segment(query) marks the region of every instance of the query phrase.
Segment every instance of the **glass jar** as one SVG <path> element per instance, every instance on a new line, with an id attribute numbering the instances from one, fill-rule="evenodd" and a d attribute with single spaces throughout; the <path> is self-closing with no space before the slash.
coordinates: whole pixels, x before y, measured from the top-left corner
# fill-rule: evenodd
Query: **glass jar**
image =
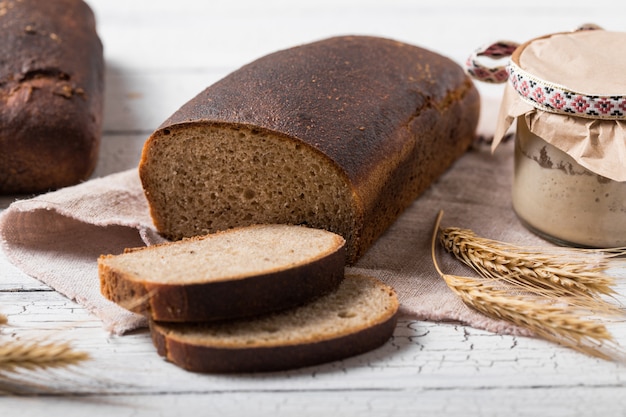
<path id="1" fill-rule="evenodd" d="M 516 120 L 517 132 L 515 142 L 515 164 L 512 197 L 512 205 L 518 217 L 529 229 L 550 240 L 569 246 L 604 248 L 626 247 L 626 76 L 626 54 L 618 53 L 626 42 L 626 32 L 610 32 L 593 25 L 585 25 L 574 31 L 554 33 L 536 38 L 521 44 L 501 41 L 479 48 L 466 60 L 466 71 L 475 78 L 490 82 L 506 82 L 492 144 L 494 151 Z M 485 67 L 477 58 L 484 57 L 500 59 L 510 55 L 507 67 Z"/>
<path id="2" fill-rule="evenodd" d="M 611 247 L 626 246 L 626 183 L 612 180 L 590 171 L 583 167 L 567 154 L 530 131 L 523 116 L 517 118 L 517 130 L 515 149 L 515 164 L 512 197 L 513 206 L 517 215 L 527 227 L 536 233 L 560 244 L 583 247 Z"/>

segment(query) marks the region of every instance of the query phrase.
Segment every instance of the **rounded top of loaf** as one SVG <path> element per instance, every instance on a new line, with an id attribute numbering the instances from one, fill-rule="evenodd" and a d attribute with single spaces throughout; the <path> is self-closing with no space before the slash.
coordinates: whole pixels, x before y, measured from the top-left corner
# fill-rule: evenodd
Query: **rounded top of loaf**
<path id="1" fill-rule="evenodd" d="M 82 0 L 57 0 L 53 1 L 21 0 L 19 8 L 9 2 L 2 17 L 2 42 L 0 42 L 0 86 L 6 83 L 12 83 L 39 77 L 48 77 L 68 82 L 76 86 L 91 90 L 92 85 L 83 85 L 93 81 L 92 72 L 98 72 L 102 66 L 102 43 L 96 34 L 96 23 L 94 14 L 90 7 Z M 70 90 L 58 92 L 60 96 L 70 94 Z"/>
<path id="2" fill-rule="evenodd" d="M 97 34 L 95 16 L 90 7 L 83 0 L 7 0 L 0 3 L 0 194 L 37 193 L 75 184 L 89 178 L 95 167 L 100 143 L 103 107 L 104 69 L 103 45 Z"/>
<path id="3" fill-rule="evenodd" d="M 366 36 L 340 36 L 272 53 L 244 66 L 206 89 L 186 104 L 160 126 L 155 135 L 175 125 L 204 122 L 248 125 L 291 137 L 317 149 L 341 167 L 353 183 L 361 182 L 380 161 L 380 154 L 402 158 L 414 145 L 417 138 L 411 133 L 408 125 L 424 111 L 434 110 L 431 120 L 433 125 L 438 121 L 435 115 L 467 94 L 477 94 L 472 82 L 458 65 L 446 57 L 419 47 L 388 39 Z M 424 132 L 433 128 L 422 120 Z M 392 143 L 385 139 L 390 137 L 399 138 Z M 404 134 L 397 132 L 404 129 Z"/>

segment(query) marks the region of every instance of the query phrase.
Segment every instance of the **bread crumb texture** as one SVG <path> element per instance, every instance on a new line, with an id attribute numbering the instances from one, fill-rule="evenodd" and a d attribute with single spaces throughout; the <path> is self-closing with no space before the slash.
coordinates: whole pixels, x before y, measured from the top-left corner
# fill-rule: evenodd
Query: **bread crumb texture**
<path id="1" fill-rule="evenodd" d="M 327 157 L 306 144 L 271 133 L 245 127 L 219 127 L 208 124 L 195 124 L 191 126 L 163 130 L 146 148 L 141 169 L 143 182 L 153 206 L 151 210 L 157 227 L 173 240 L 225 230 L 235 225 L 242 226 L 263 223 L 305 224 L 315 228 L 327 228 L 350 241 L 356 227 L 354 223 L 356 217 L 349 185 L 339 170 Z"/>
<path id="2" fill-rule="evenodd" d="M 303 265 L 324 257 L 342 247 L 345 242 L 341 236 L 322 230 L 300 226 L 275 224 L 243 227 L 205 236 L 187 239 L 173 244 L 168 243 L 140 250 L 130 251 L 120 256 L 103 257 L 100 262 L 106 263 L 109 268 L 125 272 L 125 276 L 130 280 L 154 283 L 167 283 L 179 285 L 223 281 L 260 275 Z"/>

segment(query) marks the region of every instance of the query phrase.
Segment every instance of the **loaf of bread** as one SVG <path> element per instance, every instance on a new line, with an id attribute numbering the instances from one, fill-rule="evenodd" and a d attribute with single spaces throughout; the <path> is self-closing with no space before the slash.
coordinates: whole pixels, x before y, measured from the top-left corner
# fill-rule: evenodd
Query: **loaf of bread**
<path id="1" fill-rule="evenodd" d="M 369 351 L 383 345 L 392 335 L 397 321 L 398 299 L 393 289 L 373 278 L 349 274 L 336 290 L 314 301 L 299 307 L 265 316 L 226 322 L 194 324 L 168 323 L 151 323 L 152 338 L 159 354 L 180 367 L 191 371 L 213 373 L 277 371 L 314 365 L 341 359 Z"/>
<path id="2" fill-rule="evenodd" d="M 94 13 L 82 0 L 4 0 L 0 5 L 0 194 L 10 194 L 39 192 L 74 184 L 89 177 L 96 165 L 101 133 L 104 70 L 103 49 L 97 34 Z"/>
<path id="3" fill-rule="evenodd" d="M 298 305 L 320 296 L 336 288 L 344 277 L 345 255 L 345 241 L 341 236 L 327 231 L 300 226 L 280 225 L 254 225 L 189 239 L 136 249 L 131 249 L 120 255 L 103 255 L 97 260 L 102 293 L 105 297 L 132 311 L 148 315 L 154 320 L 173 322 L 194 322 L 257 315 Z"/>
<path id="4" fill-rule="evenodd" d="M 364 36 L 349 36 L 332 38 L 270 54 L 241 68 L 209 87 L 183 106 L 159 127 L 146 141 L 138 168 L 154 222 L 160 233 L 171 240 L 200 235 L 247 224 L 270 223 L 302 224 L 335 232 L 346 238 L 348 263 L 353 264 L 415 199 L 467 149 L 474 137 L 479 114 L 479 95 L 473 83 L 456 63 L 428 50 L 391 40 Z"/>

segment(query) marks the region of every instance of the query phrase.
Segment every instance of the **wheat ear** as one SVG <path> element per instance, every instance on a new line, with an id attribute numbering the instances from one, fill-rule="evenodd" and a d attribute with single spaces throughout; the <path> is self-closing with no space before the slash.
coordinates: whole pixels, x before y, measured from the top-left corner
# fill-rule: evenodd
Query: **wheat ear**
<path id="1" fill-rule="evenodd" d="M 594 251 L 571 248 L 543 248 L 521 247 L 498 241 L 480 237 L 470 230 L 457 228 L 440 229 L 440 240 L 445 249 L 480 274 L 487 277 L 513 277 L 524 281 L 533 286 L 555 288 L 580 295 L 585 294 L 614 294 L 612 287 L 615 283 L 614 279 L 604 273 L 608 266 L 608 260 L 616 256 L 615 252 L 608 255 L 598 249 Z"/>
<path id="2" fill-rule="evenodd" d="M 68 367 L 79 363 L 88 359 L 89 355 L 84 352 L 74 350 L 67 342 L 45 342 L 43 343 L 34 341 L 32 342 L 16 342 L 2 343 L 0 346 L 0 372 L 14 372 L 19 369 L 35 370 L 40 369 Z"/>
<path id="3" fill-rule="evenodd" d="M 75 350 L 66 342 L 44 341 L 30 340 L 32 341 L 10 341 L 8 342 L 0 340 L 0 375 L 7 373 L 15 372 L 19 370 L 31 370 L 68 367 L 89 359 L 89 355 L 84 352 Z M 7 324 L 9 319 L 4 315 L 0 313 L 0 324 Z"/>
<path id="4" fill-rule="evenodd" d="M 453 292 L 457 294 L 466 305 L 492 318 L 504 320 L 529 330 L 534 334 L 545 339 L 571 348 L 580 352 L 605 359 L 623 360 L 624 356 L 604 324 L 584 317 L 589 310 L 570 305 L 569 297 L 538 297 L 531 292 L 527 294 L 518 287 L 511 288 L 508 280 L 498 280 L 499 274 L 495 273 L 488 278 L 474 278 L 445 274 L 439 267 L 436 256 L 436 243 L 443 211 L 437 217 L 431 243 L 431 254 L 435 269 Z"/>

